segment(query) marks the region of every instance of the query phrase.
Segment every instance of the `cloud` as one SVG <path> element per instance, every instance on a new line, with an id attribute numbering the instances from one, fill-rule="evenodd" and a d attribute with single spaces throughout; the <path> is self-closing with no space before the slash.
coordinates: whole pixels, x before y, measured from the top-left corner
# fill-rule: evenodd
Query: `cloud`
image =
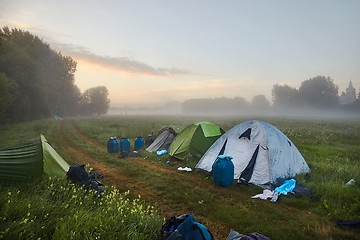
<path id="1" fill-rule="evenodd" d="M 162 76 L 173 77 L 183 75 L 195 74 L 188 70 L 171 67 L 173 68 L 156 67 L 128 57 L 122 57 L 102 56 L 95 54 L 85 47 L 72 44 L 67 44 L 56 42 L 54 39 L 61 37 L 70 37 L 65 34 L 51 31 L 45 29 L 41 29 L 25 24 L 8 20 L 0 17 L 0 25 L 24 29 L 35 33 L 40 37 L 44 37 L 53 49 L 55 49 L 65 55 L 69 55 L 77 61 L 83 63 L 97 66 L 106 69 L 118 71 L 129 74 L 133 74 L 157 76 Z"/>
<path id="2" fill-rule="evenodd" d="M 25 24 L 17 22 L 7 20 L 3 18 L 0 18 L 0 25 L 4 26 L 8 26 L 9 28 L 13 28 L 26 29 L 30 27 L 28 24 Z"/>
<path id="3" fill-rule="evenodd" d="M 90 51 L 86 48 L 81 46 L 77 46 L 70 44 L 52 43 L 51 45 L 57 49 L 64 54 L 73 57 L 75 60 L 98 66 L 109 69 L 117 70 L 123 72 L 133 74 L 138 74 L 158 76 L 169 76 L 184 75 L 191 74 L 191 71 L 175 68 L 157 68 L 136 60 L 126 57 L 122 57 L 100 56 L 95 54 Z"/>

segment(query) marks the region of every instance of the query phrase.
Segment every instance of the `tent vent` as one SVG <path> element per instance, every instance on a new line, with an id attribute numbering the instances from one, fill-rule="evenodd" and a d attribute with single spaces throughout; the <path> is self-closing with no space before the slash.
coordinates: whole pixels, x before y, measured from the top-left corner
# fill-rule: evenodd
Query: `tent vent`
<path id="1" fill-rule="evenodd" d="M 288 139 L 288 143 L 291 148 L 292 144 L 291 143 Z"/>
<path id="2" fill-rule="evenodd" d="M 244 169 L 239 178 L 240 180 L 245 182 L 249 182 L 249 180 L 250 180 L 254 170 L 254 168 L 258 154 L 260 145 L 258 145 L 253 155 L 246 168 Z"/>
<path id="3" fill-rule="evenodd" d="M 251 129 L 252 128 L 248 128 L 247 130 L 240 135 L 239 139 L 243 137 L 248 138 L 250 141 Z"/>
<path id="4" fill-rule="evenodd" d="M 227 138 L 223 145 L 219 153 L 219 155 L 223 155 L 224 153 L 227 142 Z"/>

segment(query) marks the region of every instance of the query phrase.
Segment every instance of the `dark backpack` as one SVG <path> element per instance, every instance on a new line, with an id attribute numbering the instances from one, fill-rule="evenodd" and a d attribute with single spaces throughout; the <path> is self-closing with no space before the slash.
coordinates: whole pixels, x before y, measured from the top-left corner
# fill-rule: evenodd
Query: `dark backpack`
<path id="1" fill-rule="evenodd" d="M 80 186 L 84 186 L 85 189 L 91 189 L 95 190 L 99 193 L 100 193 L 104 192 L 103 185 L 103 184 L 96 179 L 104 178 L 101 174 L 92 172 L 88 173 L 86 169 L 84 164 L 73 164 L 75 165 L 71 165 L 67 173 L 67 176 L 70 181 Z"/>
<path id="2" fill-rule="evenodd" d="M 86 169 L 84 164 L 75 164 L 70 166 L 68 171 L 67 174 L 68 179 L 75 183 L 79 185 L 84 185 L 89 179 L 89 175 Z"/>
<path id="3" fill-rule="evenodd" d="M 199 222 L 195 220 L 192 214 L 186 214 L 176 217 L 174 216 L 168 219 L 163 225 L 161 231 L 162 239 L 165 240 L 212 240 L 214 239 L 211 233 L 204 225 Z"/>

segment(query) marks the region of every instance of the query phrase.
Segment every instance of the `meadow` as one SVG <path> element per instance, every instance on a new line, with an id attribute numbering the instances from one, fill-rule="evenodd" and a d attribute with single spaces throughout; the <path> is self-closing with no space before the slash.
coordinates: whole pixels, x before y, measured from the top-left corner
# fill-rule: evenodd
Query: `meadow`
<path id="1" fill-rule="evenodd" d="M 280 196 L 278 203 L 250 198 L 254 195 L 262 192 L 261 188 L 252 185 L 234 184 L 227 188 L 222 188 L 214 184 L 211 174 L 200 171 L 184 172 L 178 171 L 177 167 L 194 167 L 195 161 L 177 161 L 166 155 L 160 157 L 142 150 L 140 157 L 119 159 L 119 154 L 107 153 L 106 144 L 110 136 L 129 138 L 133 144 L 136 137 L 157 133 L 162 127 L 169 126 L 179 132 L 190 123 L 197 121 L 209 121 L 219 124 L 225 131 L 236 125 L 250 119 L 233 117 L 131 116 L 119 117 L 77 118 L 59 121 L 45 120 L 19 124 L 0 126 L 0 148 L 26 141 L 43 134 L 65 160 L 69 163 L 83 163 L 104 175 L 103 183 L 108 187 L 107 194 L 111 195 L 109 202 L 100 204 L 98 200 L 85 200 L 86 194 L 81 193 L 75 200 L 72 193 L 79 190 L 64 180 L 54 179 L 47 179 L 35 184 L 0 184 L 0 214 L 0 239 L 39 239 L 119 239 L 160 239 L 160 229 L 165 218 L 190 212 L 209 229 L 217 239 L 225 239 L 231 229 L 243 234 L 258 232 L 273 239 L 359 239 L 360 230 L 336 226 L 337 220 L 360 220 L 360 119 L 325 119 L 265 118 L 256 118 L 272 124 L 285 133 L 297 147 L 306 160 L 311 170 L 309 174 L 297 176 L 296 180 L 312 190 L 312 195 L 308 197 Z M 351 179 L 355 179 L 355 184 L 350 186 L 344 185 Z M 118 204 L 123 202 L 127 204 L 122 211 Z M 129 213 L 122 214 L 128 208 Z"/>

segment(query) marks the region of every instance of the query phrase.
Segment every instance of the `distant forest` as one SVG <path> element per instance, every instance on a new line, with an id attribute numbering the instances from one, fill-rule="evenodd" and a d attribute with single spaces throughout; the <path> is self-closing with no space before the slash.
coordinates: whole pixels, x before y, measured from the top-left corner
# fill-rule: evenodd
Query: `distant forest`
<path id="1" fill-rule="evenodd" d="M 106 114 L 108 110 L 110 102 L 108 98 L 108 90 L 103 86 L 91 88 L 81 93 L 79 89 L 74 83 L 74 74 L 76 70 L 76 62 L 70 57 L 61 55 L 61 53 L 51 49 L 49 45 L 37 37 L 28 32 L 17 29 L 10 29 L 5 27 L 0 30 L 0 124 L 26 121 L 47 118 L 54 116 L 58 116 L 62 117 L 80 115 L 93 115 Z"/>
<path id="2" fill-rule="evenodd" d="M 338 87 L 330 77 L 321 76 L 317 76 L 310 79 L 303 81 L 298 89 L 286 85 L 281 85 L 277 84 L 272 87 L 272 98 L 273 104 L 271 105 L 264 95 L 258 95 L 254 97 L 251 102 L 247 102 L 244 98 L 240 97 L 231 98 L 191 99 L 187 100 L 181 104 L 182 111 L 186 113 L 217 113 L 232 114 L 236 113 L 241 114 L 258 114 L 262 115 L 269 114 L 296 114 L 307 113 L 312 114 L 329 113 L 360 114 L 360 91 L 358 94 L 355 101 L 349 104 L 340 104 L 338 92 Z"/>

